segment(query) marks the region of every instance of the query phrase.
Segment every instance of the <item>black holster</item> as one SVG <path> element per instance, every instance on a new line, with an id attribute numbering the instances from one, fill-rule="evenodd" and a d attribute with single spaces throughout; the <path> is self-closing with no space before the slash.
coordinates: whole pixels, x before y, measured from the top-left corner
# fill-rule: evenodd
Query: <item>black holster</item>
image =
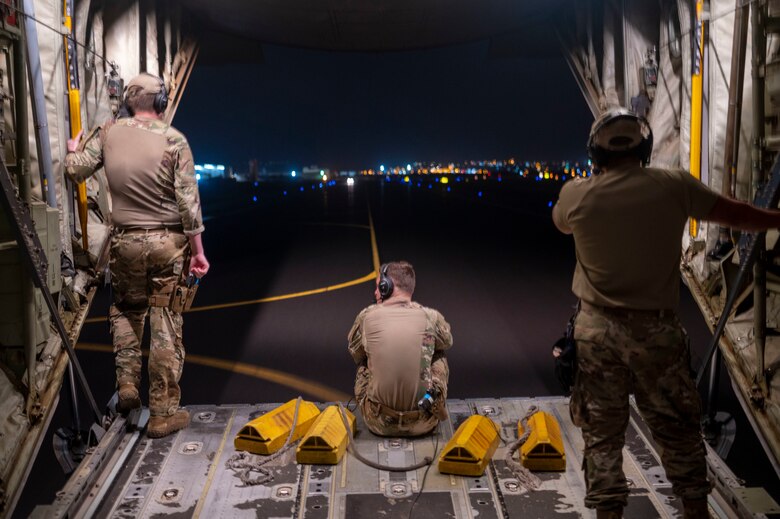
<path id="1" fill-rule="evenodd" d="M 561 338 L 557 340 L 553 346 L 552 350 L 555 361 L 555 375 L 566 395 L 570 394 L 575 381 L 577 369 L 577 361 L 576 342 L 574 338 L 574 322 L 577 314 L 575 313 L 570 319 L 565 332 Z"/>

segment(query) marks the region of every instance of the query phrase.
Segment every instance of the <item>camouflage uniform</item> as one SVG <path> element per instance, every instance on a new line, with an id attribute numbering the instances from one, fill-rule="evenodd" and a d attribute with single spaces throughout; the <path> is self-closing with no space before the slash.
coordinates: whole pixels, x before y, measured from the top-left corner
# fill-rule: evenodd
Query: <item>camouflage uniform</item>
<path id="1" fill-rule="evenodd" d="M 687 501 L 706 497 L 711 487 L 706 474 L 705 450 L 700 425 L 701 415 L 699 397 L 691 377 L 686 335 L 674 312 L 679 300 L 681 237 L 688 217 L 706 218 L 719 196 L 684 171 L 642 167 L 638 165 L 624 165 L 585 179 L 572 180 L 564 184 L 553 212 L 553 221 L 562 232 L 574 235 L 577 260 L 572 288 L 582 305 L 574 324 L 578 369 L 570 405 L 573 422 L 581 427 L 585 446 L 583 465 L 587 487 L 586 506 L 603 510 L 619 510 L 627 504 L 628 489 L 622 467 L 622 452 L 629 415 L 629 394 L 633 392 L 641 413 L 660 448 L 663 466 L 676 494 Z"/>
<path id="2" fill-rule="evenodd" d="M 65 161 L 67 172 L 77 181 L 83 180 L 104 166 L 112 197 L 112 222 L 114 229 L 111 240 L 110 263 L 114 301 L 110 311 L 110 317 L 115 353 L 117 385 L 130 383 L 138 387 L 141 373 L 141 342 L 146 314 L 150 317 L 151 339 L 149 361 L 149 405 L 152 416 L 172 416 L 180 405 L 180 391 L 178 383 L 181 376 L 184 358 L 181 314 L 160 303 L 187 274 L 190 254 L 189 236 L 203 232 L 200 203 L 191 150 L 184 136 L 162 120 L 133 117 L 107 124 L 87 137 L 80 152 L 67 154 Z"/>
<path id="3" fill-rule="evenodd" d="M 685 499 L 705 498 L 711 488 L 706 478 L 705 449 L 700 430 L 701 409 L 699 395 L 691 377 L 687 335 L 674 312 L 630 311 L 598 307 L 583 302 L 575 321 L 578 371 L 571 399 L 570 411 L 574 424 L 581 427 L 585 446 L 583 464 L 588 490 L 585 504 L 591 508 L 606 504 L 626 506 L 628 489 L 622 469 L 622 450 L 629 417 L 628 393 L 633 393 L 639 410 L 653 432 L 653 438 L 659 446 L 667 477 L 672 482 L 675 493 Z"/>
<path id="4" fill-rule="evenodd" d="M 444 352 L 452 346 L 450 326 L 439 312 L 408 300 L 389 299 L 380 305 L 371 305 L 359 313 L 348 336 L 349 351 L 358 366 L 355 383 L 355 395 L 365 423 L 373 433 L 384 436 L 415 436 L 427 433 L 434 429 L 442 417 L 446 417 L 446 403 L 449 368 Z M 417 403 L 430 388 L 438 392 L 432 414 L 418 408 Z M 383 324 L 378 327 L 372 324 L 377 321 Z"/>

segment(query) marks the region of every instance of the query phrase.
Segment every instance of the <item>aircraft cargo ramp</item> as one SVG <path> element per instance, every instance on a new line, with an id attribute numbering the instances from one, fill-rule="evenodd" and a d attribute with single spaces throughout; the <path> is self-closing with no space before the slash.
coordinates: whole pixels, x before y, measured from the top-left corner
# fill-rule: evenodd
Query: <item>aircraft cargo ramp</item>
<path id="1" fill-rule="evenodd" d="M 434 465 L 406 472 L 391 472 L 369 467 L 347 452 L 337 465 L 297 465 L 295 448 L 289 448 L 266 465 L 268 476 L 252 470 L 248 477 L 268 480 L 260 484 L 246 486 L 226 462 L 236 454 L 233 440 L 246 423 L 276 408 L 277 404 L 190 406 L 191 427 L 165 438 L 153 440 L 124 419 L 117 419 L 97 447 L 83 461 L 53 504 L 36 508 L 32 517 L 177 517 L 242 517 L 323 519 L 330 518 L 494 518 L 595 517 L 595 513 L 583 506 L 582 439 L 579 431 L 571 422 L 565 397 L 448 400 L 449 419 L 433 434 L 412 440 L 377 437 L 367 430 L 358 411 L 354 449 L 371 461 L 385 465 L 410 466 L 430 455 Z M 624 467 L 631 489 L 626 518 L 682 518 L 680 499 L 676 499 L 660 465 L 659 456 L 641 419 L 633 408 L 624 451 Z M 555 443 L 564 445 L 566 471 L 535 473 L 542 482 L 536 490 L 525 490 L 504 460 L 507 452 L 518 435 L 518 422 L 533 405 L 546 412 L 561 425 Z M 460 476 L 439 473 L 438 457 L 461 423 L 474 414 L 488 416 L 497 426 L 502 439 L 482 476 Z M 780 511 L 762 488 L 743 488 L 717 456 L 710 453 L 708 461 L 716 488 L 709 500 L 712 517 L 765 517 Z M 142 412 L 140 422 L 149 414 Z"/>

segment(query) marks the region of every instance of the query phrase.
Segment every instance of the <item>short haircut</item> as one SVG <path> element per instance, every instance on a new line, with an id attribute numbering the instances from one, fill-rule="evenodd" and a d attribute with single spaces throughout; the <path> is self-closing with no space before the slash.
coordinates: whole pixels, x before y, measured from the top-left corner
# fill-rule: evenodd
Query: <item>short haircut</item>
<path id="1" fill-rule="evenodd" d="M 414 292 L 416 284 L 416 277 L 414 269 L 412 265 L 405 261 L 396 261 L 387 263 L 386 275 L 392 279 L 395 286 L 399 289 L 410 294 Z"/>
<path id="2" fill-rule="evenodd" d="M 138 112 L 151 111 L 157 113 L 154 107 L 154 101 L 156 94 L 152 94 L 144 93 L 142 86 L 134 85 L 128 88 L 126 95 L 126 103 L 129 110 L 133 115 Z"/>

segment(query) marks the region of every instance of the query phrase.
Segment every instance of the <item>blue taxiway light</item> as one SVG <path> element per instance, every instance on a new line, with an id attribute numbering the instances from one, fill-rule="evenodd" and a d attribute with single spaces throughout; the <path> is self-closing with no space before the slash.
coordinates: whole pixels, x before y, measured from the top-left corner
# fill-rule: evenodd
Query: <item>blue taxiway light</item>
<path id="1" fill-rule="evenodd" d="M 304 191 L 304 187 L 302 186 L 298 189 L 302 192 Z"/>
<path id="2" fill-rule="evenodd" d="M 287 190 L 283 191 L 283 196 L 287 196 L 287 191 L 285 191 Z"/>
<path id="3" fill-rule="evenodd" d="M 255 186 L 253 187 L 258 187 L 259 183 L 260 182 L 255 181 L 253 185 Z"/>
<path id="4" fill-rule="evenodd" d="M 551 201 L 549 201 L 547 205 L 549 206 L 547 207 L 551 207 L 553 206 L 553 202 Z"/>
<path id="5" fill-rule="evenodd" d="M 449 185 L 447 188 L 447 192 L 450 192 L 451 191 L 451 187 Z"/>
<path id="6" fill-rule="evenodd" d="M 432 184 L 428 184 L 428 189 L 431 189 L 432 188 Z"/>
<path id="7" fill-rule="evenodd" d="M 253 202 L 257 202 L 258 198 L 257 200 L 257 196 L 253 196 Z"/>
<path id="8" fill-rule="evenodd" d="M 322 188 L 323 186 L 323 184 L 321 183 L 319 183 L 319 188 Z"/>
<path id="9" fill-rule="evenodd" d="M 482 197 L 483 195 L 482 191 L 479 191 L 478 193 L 478 197 Z"/>

